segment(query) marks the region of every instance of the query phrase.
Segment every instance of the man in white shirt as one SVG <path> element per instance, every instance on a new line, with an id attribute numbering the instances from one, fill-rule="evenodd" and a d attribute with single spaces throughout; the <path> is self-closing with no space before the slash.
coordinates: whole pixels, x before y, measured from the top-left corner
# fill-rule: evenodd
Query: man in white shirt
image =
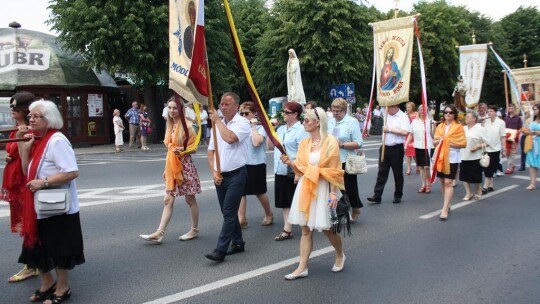
<path id="1" fill-rule="evenodd" d="M 223 121 L 219 118 L 218 113 L 209 110 L 209 116 L 216 130 L 217 147 L 222 174 L 217 172 L 215 146 L 212 136 L 208 148 L 208 161 L 209 167 L 212 172 L 220 207 L 223 217 L 223 222 L 216 248 L 213 252 L 204 256 L 209 259 L 218 262 L 223 262 L 226 255 L 243 252 L 245 243 L 242 237 L 242 232 L 238 217 L 238 211 L 247 178 L 247 171 L 245 166 L 248 152 L 247 140 L 250 134 L 250 121 L 238 114 L 240 98 L 236 93 L 228 92 L 221 97 L 220 108 L 223 115 Z"/>
<path id="2" fill-rule="evenodd" d="M 497 107 L 493 105 L 489 105 L 487 113 L 489 118 L 484 121 L 483 126 L 485 130 L 486 151 L 490 157 L 490 162 L 488 167 L 484 169 L 485 180 L 484 181 L 484 185 L 482 189 L 482 193 L 485 194 L 488 192 L 494 191 L 493 184 L 493 177 L 496 172 L 500 162 L 501 151 L 505 156 L 506 152 L 506 126 L 504 121 L 497 117 Z"/>
<path id="3" fill-rule="evenodd" d="M 410 121 L 407 115 L 399 109 L 398 105 L 387 107 L 388 114 L 386 123 L 383 128 L 384 136 L 384 160 L 381 160 L 382 146 L 379 151 L 379 165 L 376 183 L 374 189 L 374 195 L 366 199 L 371 202 L 370 205 L 380 204 L 383 191 L 389 175 L 390 169 L 392 169 L 395 185 L 394 197 L 393 204 L 400 203 L 403 195 L 403 188 L 404 182 L 403 171 L 404 149 L 404 144 L 407 136 L 411 131 Z"/>

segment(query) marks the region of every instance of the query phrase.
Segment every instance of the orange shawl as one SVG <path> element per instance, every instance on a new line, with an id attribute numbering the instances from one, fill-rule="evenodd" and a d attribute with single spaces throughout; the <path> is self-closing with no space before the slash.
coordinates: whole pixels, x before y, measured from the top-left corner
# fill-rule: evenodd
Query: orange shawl
<path id="1" fill-rule="evenodd" d="M 183 141 L 178 143 L 179 135 L 182 137 L 179 138 L 184 138 L 185 134 L 182 126 L 180 122 L 178 122 L 175 127 L 173 126 L 174 131 L 168 130 L 165 135 L 164 143 L 168 148 L 165 165 L 165 179 L 166 191 L 171 191 L 175 190 L 175 183 L 181 185 L 184 180 L 182 172 L 183 168 L 182 162 L 180 160 L 180 156 L 186 153 L 182 153 L 178 157 L 174 152 L 174 148 L 179 146 L 183 148 Z M 196 137 L 190 123 L 188 123 L 188 134 L 189 138 L 188 143 L 188 147 L 195 142 Z"/>
<path id="2" fill-rule="evenodd" d="M 341 165 L 338 142 L 333 136 L 326 136 L 322 142 L 320 148 L 320 160 L 317 166 L 309 164 L 309 155 L 311 152 L 311 147 L 312 141 L 311 137 L 305 139 L 300 142 L 295 165 L 296 166 L 295 173 L 300 176 L 304 176 L 301 189 L 302 189 L 299 198 L 299 210 L 305 213 L 306 220 L 308 221 L 311 202 L 317 198 L 317 188 L 320 177 L 339 188 L 344 190 L 344 172 Z"/>
<path id="3" fill-rule="evenodd" d="M 463 126 L 457 122 L 453 121 L 450 126 L 448 131 L 445 136 L 445 131 L 446 123 L 442 123 L 437 126 L 435 133 L 434 139 L 441 139 L 441 140 L 437 148 L 440 152 L 439 156 L 436 161 L 436 170 L 445 174 L 450 174 L 450 161 L 449 159 L 450 145 L 453 145 L 462 148 L 466 147 L 467 143 L 466 137 Z"/>

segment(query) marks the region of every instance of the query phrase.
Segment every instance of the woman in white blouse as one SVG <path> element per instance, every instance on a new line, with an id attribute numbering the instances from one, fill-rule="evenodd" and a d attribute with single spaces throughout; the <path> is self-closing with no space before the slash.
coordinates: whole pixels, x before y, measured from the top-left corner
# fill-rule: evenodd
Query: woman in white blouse
<path id="1" fill-rule="evenodd" d="M 461 161 L 459 174 L 459 178 L 463 183 L 466 193 L 465 197 L 463 199 L 464 201 L 468 201 L 472 199 L 479 199 L 482 193 L 481 189 L 482 177 L 482 168 L 480 165 L 480 160 L 482 153 L 482 148 L 485 144 L 484 138 L 485 130 L 479 122 L 479 114 L 473 110 L 467 110 L 467 113 L 465 117 L 466 126 L 464 128 L 467 139 L 467 147 L 461 150 Z M 474 184 L 474 193 L 471 192 L 470 184 Z"/>
<path id="2" fill-rule="evenodd" d="M 418 193 L 431 193 L 430 174 L 430 160 L 434 150 L 433 139 L 434 123 L 430 116 L 429 111 L 424 111 L 423 106 L 418 107 L 418 114 L 411 124 L 411 131 L 410 136 L 407 137 L 407 141 L 405 147 L 412 141 L 414 142 L 416 161 L 417 166 L 420 170 L 420 176 L 422 185 L 418 191 Z"/>

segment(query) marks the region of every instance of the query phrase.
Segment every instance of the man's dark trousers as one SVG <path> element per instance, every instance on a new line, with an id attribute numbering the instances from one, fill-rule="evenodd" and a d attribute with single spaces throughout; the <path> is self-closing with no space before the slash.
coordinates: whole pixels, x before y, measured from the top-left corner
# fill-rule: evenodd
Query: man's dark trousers
<path id="1" fill-rule="evenodd" d="M 243 244 L 242 232 L 238 217 L 238 212 L 241 198 L 243 194 L 247 179 L 247 170 L 244 166 L 229 172 L 222 172 L 223 180 L 221 185 L 216 185 L 216 190 L 223 218 L 223 223 L 220 235 L 219 236 L 216 249 L 224 253 L 226 253 L 231 243 L 234 244 Z"/>
<path id="2" fill-rule="evenodd" d="M 399 144 L 392 146 L 386 146 L 385 148 L 384 161 L 381 161 L 382 146 L 379 151 L 379 165 L 376 183 L 374 190 L 374 199 L 380 200 L 384 190 L 385 185 L 388 179 L 390 168 L 392 171 L 394 176 L 395 186 L 394 198 L 402 199 L 403 193 L 404 180 L 403 171 L 404 149 L 404 144 Z"/>

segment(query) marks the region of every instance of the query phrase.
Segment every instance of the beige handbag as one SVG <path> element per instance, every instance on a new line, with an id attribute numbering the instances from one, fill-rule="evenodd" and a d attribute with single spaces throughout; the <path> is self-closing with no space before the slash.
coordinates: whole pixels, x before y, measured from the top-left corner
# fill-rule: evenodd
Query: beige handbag
<path id="1" fill-rule="evenodd" d="M 345 172 L 352 175 L 357 174 L 362 174 L 367 172 L 367 166 L 365 158 L 365 155 L 362 149 L 358 149 L 356 154 L 351 154 L 347 155 L 347 158 L 345 168 Z"/>
<path id="2" fill-rule="evenodd" d="M 490 158 L 486 151 L 485 150 L 484 146 L 482 144 L 482 155 L 480 159 L 480 166 L 487 168 L 489 166 L 490 162 Z"/>

